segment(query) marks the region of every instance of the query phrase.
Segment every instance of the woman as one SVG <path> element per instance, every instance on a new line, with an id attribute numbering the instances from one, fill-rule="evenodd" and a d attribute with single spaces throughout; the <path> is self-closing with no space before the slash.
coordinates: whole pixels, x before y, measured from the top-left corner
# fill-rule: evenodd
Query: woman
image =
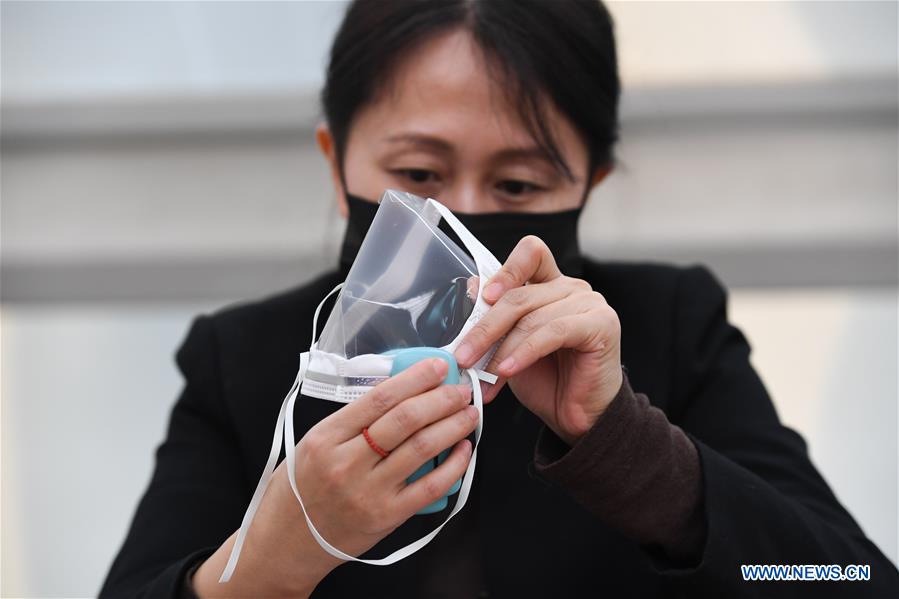
<path id="1" fill-rule="evenodd" d="M 187 383 L 173 411 L 167 438 L 158 450 L 155 473 L 102 591 L 105 596 L 524 597 L 827 594 L 898 596 L 897 571 L 852 520 L 810 462 L 802 438 L 779 423 L 770 399 L 750 364 L 747 341 L 725 318 L 725 291 L 705 269 L 598 262 L 579 253 L 576 222 L 589 193 L 612 169 L 619 91 L 611 18 L 596 0 L 509 3 L 496 0 L 421 2 L 353 2 L 334 41 L 323 99 L 327 121 L 315 134 L 333 176 L 340 212 L 348 221 L 338 269 L 284 294 L 196 319 L 176 358 Z M 248 534 L 238 568 L 228 583 L 218 583 L 266 456 L 279 405 L 296 372 L 298 354 L 310 345 L 309 324 L 316 305 L 347 273 L 386 187 L 441 199 L 505 263 L 484 293 L 492 308 L 455 354 L 461 367 L 469 366 L 505 335 L 487 370 L 500 376 L 498 384 L 485 389 L 485 428 L 472 495 L 466 508 L 424 549 L 388 568 L 339 562 L 314 541 L 288 485 L 284 462 L 279 466 Z M 354 555 L 380 556 L 423 535 L 447 515 L 412 516 L 447 491 L 466 468 L 472 449 L 466 438 L 476 425 L 465 389 L 439 385 L 447 367 L 425 360 L 340 410 L 328 403 L 304 397 L 297 412 L 297 475 L 309 514 L 330 543 Z M 754 564 L 871 564 L 870 582 L 767 584 L 743 581 L 739 565 Z M 442 465 L 411 485 L 404 481 L 421 463 L 449 446 L 454 450 Z"/>

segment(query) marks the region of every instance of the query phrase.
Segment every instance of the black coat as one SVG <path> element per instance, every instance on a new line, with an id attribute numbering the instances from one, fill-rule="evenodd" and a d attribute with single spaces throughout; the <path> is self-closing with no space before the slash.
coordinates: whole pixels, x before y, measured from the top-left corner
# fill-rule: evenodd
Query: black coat
<path id="1" fill-rule="evenodd" d="M 779 422 L 770 398 L 749 361 L 750 348 L 743 335 L 726 320 L 726 292 L 707 270 L 648 264 L 600 263 L 585 257 L 582 275 L 618 313 L 622 327 L 622 358 L 633 390 L 643 393 L 696 443 L 701 461 L 704 506 L 708 531 L 701 563 L 695 568 L 679 568 L 603 525 L 560 490 L 532 474 L 533 451 L 542 423 L 518 403 L 507 386 L 487 410 L 472 494 L 466 507 L 429 546 L 390 568 L 351 563 L 338 567 L 319 585 L 312 597 L 418 597 L 422 577 L 453 573 L 453 556 L 462 551 L 477 551 L 484 570 L 482 597 L 600 597 L 825 595 L 899 597 L 899 573 L 858 527 L 811 463 L 802 437 Z M 177 597 L 186 568 L 211 553 L 238 527 L 267 457 L 278 409 L 297 372 L 299 354 L 309 348 L 312 314 L 324 295 L 343 279 L 335 269 L 287 293 L 196 318 L 176 357 L 187 384 L 172 411 L 167 437 L 157 450 L 155 471 L 100 595 L 111 597 Z M 739 564 L 870 564 L 871 581 L 849 583 L 744 583 Z M 295 414 L 297 437 L 341 405 L 302 396 Z M 377 547 L 381 553 L 421 535 L 435 525 L 434 517 L 420 516 L 410 520 Z M 467 526 L 478 529 L 476 546 L 455 545 L 454 531 Z"/>

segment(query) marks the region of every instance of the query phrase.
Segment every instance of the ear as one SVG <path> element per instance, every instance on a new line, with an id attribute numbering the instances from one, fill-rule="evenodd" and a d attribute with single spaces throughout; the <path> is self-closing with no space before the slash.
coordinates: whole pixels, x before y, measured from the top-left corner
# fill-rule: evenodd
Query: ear
<path id="1" fill-rule="evenodd" d="M 590 182 L 589 186 L 591 190 L 604 180 L 612 171 L 613 167 L 611 163 L 609 164 L 601 165 L 595 169 Z"/>
<path id="2" fill-rule="evenodd" d="M 316 141 L 319 148 L 329 165 L 333 184 L 335 189 L 335 195 L 339 211 L 344 219 L 348 219 L 348 206 L 344 188 L 340 176 L 340 172 L 333 137 L 327 124 L 323 122 L 317 125 L 315 131 Z"/>
<path id="3" fill-rule="evenodd" d="M 612 166 L 610 162 L 609 164 L 599 166 L 595 168 L 588 184 L 585 190 L 582 198 L 582 202 L 585 207 L 594 188 L 601 183 L 612 170 Z"/>

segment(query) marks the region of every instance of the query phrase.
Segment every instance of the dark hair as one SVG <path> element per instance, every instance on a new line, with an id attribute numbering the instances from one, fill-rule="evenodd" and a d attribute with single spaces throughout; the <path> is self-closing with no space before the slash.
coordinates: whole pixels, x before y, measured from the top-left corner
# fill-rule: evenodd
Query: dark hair
<path id="1" fill-rule="evenodd" d="M 497 69 L 498 81 L 503 85 L 534 140 L 567 177 L 573 177 L 570 167 L 565 163 L 543 116 L 542 94 L 547 94 L 586 139 L 589 155 L 588 176 L 600 165 L 612 165 L 612 148 L 618 137 L 618 104 L 620 92 L 612 19 L 600 0 L 356 0 L 350 4 L 333 43 L 321 100 L 334 141 L 341 178 L 347 140 L 354 115 L 368 102 L 374 100 L 398 59 L 409 53 L 413 46 L 443 31 L 462 26 L 470 32 L 483 53 L 491 70 Z"/>

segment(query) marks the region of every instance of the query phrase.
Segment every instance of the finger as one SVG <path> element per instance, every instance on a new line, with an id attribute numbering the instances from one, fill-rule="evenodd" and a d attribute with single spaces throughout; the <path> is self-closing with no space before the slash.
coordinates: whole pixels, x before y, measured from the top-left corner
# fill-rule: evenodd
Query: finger
<path id="1" fill-rule="evenodd" d="M 359 434 L 362 428 L 370 425 L 396 405 L 408 398 L 425 392 L 441 384 L 448 371 L 448 362 L 439 358 L 431 358 L 419 362 L 404 371 L 381 382 L 357 399 L 335 413 L 329 423 L 339 441 L 345 441 Z"/>
<path id="2" fill-rule="evenodd" d="M 454 353 L 460 367 L 469 367 L 475 363 L 499 340 L 521 321 L 527 321 L 529 314 L 548 304 L 558 301 L 589 286 L 585 281 L 568 277 L 560 277 L 549 282 L 517 287 L 506 292 L 482 317 L 467 333 Z"/>
<path id="3" fill-rule="evenodd" d="M 406 400 L 395 406 L 368 427 L 369 435 L 382 448 L 387 451 L 392 451 L 410 436 L 426 426 L 453 414 L 471 403 L 471 387 L 466 385 L 442 385 L 434 389 Z"/>
<path id="4" fill-rule="evenodd" d="M 586 352 L 601 351 L 610 346 L 609 340 L 614 336 L 613 328 L 601 314 L 601 310 L 595 310 L 585 313 L 565 316 L 551 320 L 521 341 L 515 349 L 495 369 L 504 376 L 510 377 L 527 368 L 540 359 L 562 348 L 570 348 Z"/>
<path id="5" fill-rule="evenodd" d="M 424 464 L 468 435 L 475 429 L 479 416 L 477 409 L 473 406 L 469 406 L 418 431 L 403 442 L 387 457 L 377 463 L 374 470 L 382 479 L 400 485 Z"/>
<path id="6" fill-rule="evenodd" d="M 595 309 L 596 305 L 584 294 L 575 294 L 541 307 L 527 314 L 516 322 L 512 328 L 505 335 L 485 368 L 489 372 L 498 373 L 498 365 L 505 359 L 510 356 L 519 344 L 551 320 L 565 316 L 579 314 Z"/>
<path id="7" fill-rule="evenodd" d="M 434 502 L 445 496 L 456 481 L 463 476 L 469 464 L 472 452 L 472 446 L 469 440 L 465 439 L 456 444 L 449 456 L 433 470 L 411 484 L 405 486 L 396 496 L 396 504 L 401 513 L 413 514 Z"/>
<path id="8" fill-rule="evenodd" d="M 491 384 L 484 381 L 479 381 L 481 387 L 482 399 L 483 404 L 486 405 L 492 402 L 498 395 L 507 381 L 507 378 L 502 376 L 497 375 L 497 379 L 495 383 Z"/>
<path id="9" fill-rule="evenodd" d="M 486 371 L 497 374 L 497 382 L 493 385 L 482 383 L 482 398 L 485 405 L 491 403 L 497 396 L 509 378 L 499 372 L 498 366 L 513 353 L 515 349 L 530 335 L 546 323 L 555 318 L 587 312 L 597 308 L 598 303 L 600 308 L 607 306 L 603 297 L 597 292 L 588 293 L 577 293 L 570 295 L 556 302 L 551 303 L 527 314 L 525 318 L 519 320 L 513 328 L 505 336 L 485 368 Z"/>
<path id="10" fill-rule="evenodd" d="M 528 322 L 524 323 L 518 322 L 512 330 L 508 332 L 484 369 L 497 375 L 497 380 L 493 385 L 481 381 L 482 399 L 485 405 L 491 403 L 498 395 L 509 378 L 499 373 L 498 367 L 507 357 L 511 356 L 515 348 L 538 327 L 553 318 L 562 316 L 584 310 L 575 306 L 566 305 L 575 301 L 575 296 L 570 296 L 560 301 L 548 305 L 528 314 Z"/>
<path id="11" fill-rule="evenodd" d="M 543 240 L 533 235 L 528 235 L 520 240 L 498 272 L 493 275 L 485 287 L 484 294 L 484 299 L 490 303 L 500 298 L 505 291 L 529 283 L 542 283 L 556 278 L 562 275 L 549 248 Z"/>

